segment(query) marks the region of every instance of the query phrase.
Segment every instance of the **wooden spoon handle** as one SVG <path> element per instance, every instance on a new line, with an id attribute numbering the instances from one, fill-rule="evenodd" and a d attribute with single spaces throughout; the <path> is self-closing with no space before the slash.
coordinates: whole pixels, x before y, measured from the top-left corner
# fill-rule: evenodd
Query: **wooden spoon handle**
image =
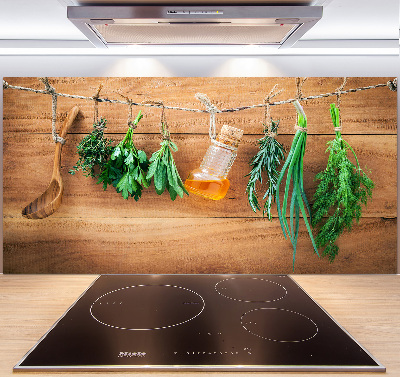
<path id="1" fill-rule="evenodd" d="M 75 119 L 79 111 L 79 107 L 78 106 L 74 106 L 68 113 L 66 118 L 60 130 L 59 136 L 63 138 L 65 138 L 65 137 L 70 126 L 71 126 Z"/>

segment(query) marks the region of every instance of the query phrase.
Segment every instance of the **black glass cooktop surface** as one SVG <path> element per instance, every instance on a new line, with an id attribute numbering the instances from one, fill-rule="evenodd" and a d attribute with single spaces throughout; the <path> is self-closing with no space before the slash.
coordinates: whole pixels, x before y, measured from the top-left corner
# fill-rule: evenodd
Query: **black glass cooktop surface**
<path id="1" fill-rule="evenodd" d="M 342 328 L 294 281 L 289 276 L 279 275 L 101 275 L 94 282 L 14 368 L 19 371 L 41 371 L 182 370 L 263 371 L 371 371 L 382 372 L 386 369 L 378 362 Z"/>

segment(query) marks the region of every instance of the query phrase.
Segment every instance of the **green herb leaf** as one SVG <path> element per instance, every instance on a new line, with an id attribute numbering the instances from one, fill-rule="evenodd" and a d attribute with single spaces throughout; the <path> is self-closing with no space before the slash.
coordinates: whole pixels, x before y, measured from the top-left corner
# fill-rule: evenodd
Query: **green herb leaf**
<path id="1" fill-rule="evenodd" d="M 147 161 L 147 157 L 145 152 L 141 150 L 138 150 L 138 158 L 140 163 L 143 163 Z"/>
<path id="2" fill-rule="evenodd" d="M 151 179 L 153 177 L 155 189 L 157 194 L 160 195 L 166 190 L 169 192 L 171 200 L 174 200 L 178 194 L 181 198 L 185 192 L 188 196 L 187 190 L 183 188 L 183 183 L 176 168 L 172 153 L 174 151 L 178 150 L 176 144 L 169 140 L 164 140 L 160 143 L 161 147 L 157 152 L 154 152 L 150 160 L 150 165 L 148 170 L 147 179 Z"/>
<path id="3" fill-rule="evenodd" d="M 129 154 L 127 150 L 127 156 L 124 161 L 126 165 L 129 165 L 134 163 L 134 158 L 135 158 L 132 151 L 129 152 Z"/>
<path id="4" fill-rule="evenodd" d="M 128 199 L 130 193 L 134 193 L 132 188 L 129 172 L 125 173 L 119 181 L 116 187 L 118 192 L 121 192 L 124 199 Z"/>
<path id="5" fill-rule="evenodd" d="M 114 160 L 118 158 L 121 154 L 121 150 L 120 146 L 116 146 L 111 155 L 111 159 Z"/>

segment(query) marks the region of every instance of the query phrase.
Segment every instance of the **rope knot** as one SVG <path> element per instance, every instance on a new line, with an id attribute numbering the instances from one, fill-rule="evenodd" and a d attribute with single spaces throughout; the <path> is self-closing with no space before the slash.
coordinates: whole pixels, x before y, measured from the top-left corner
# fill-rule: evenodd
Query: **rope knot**
<path id="1" fill-rule="evenodd" d="M 55 88 L 51 86 L 47 77 L 40 77 L 39 80 L 45 85 L 45 89 L 47 92 L 48 93 L 54 96 L 56 93 Z"/>
<path id="2" fill-rule="evenodd" d="M 395 79 L 391 81 L 389 80 L 387 83 L 387 85 L 391 91 L 397 91 L 397 78 L 393 78 Z"/>
<path id="3" fill-rule="evenodd" d="M 57 134 L 54 135 L 53 133 L 53 139 L 55 143 L 62 143 L 60 144 L 64 145 L 66 141 L 67 140 L 61 137 Z"/>
<path id="4" fill-rule="evenodd" d="M 9 88 L 9 84 L 4 80 L 3 81 L 3 89 L 5 89 Z"/>
<path id="5" fill-rule="evenodd" d="M 296 131 L 307 132 L 307 128 L 305 127 L 303 127 L 296 125 L 295 124 L 294 128 Z"/>
<path id="6" fill-rule="evenodd" d="M 57 100 L 58 94 L 53 86 L 51 86 L 47 77 L 40 77 L 39 80 L 45 85 L 45 89 L 47 93 L 51 94 L 52 98 L 52 137 L 54 142 L 57 143 L 65 144 L 66 140 L 58 135 L 56 131 L 57 109 Z"/>
<path id="7" fill-rule="evenodd" d="M 213 104 L 211 102 L 206 94 L 200 93 L 196 93 L 195 96 L 206 108 L 206 111 L 212 114 L 214 114 L 220 112 L 217 107 Z"/>
<path id="8" fill-rule="evenodd" d="M 209 99 L 206 94 L 200 93 L 196 93 L 195 96 L 206 108 L 206 110 L 210 115 L 210 122 L 209 135 L 212 140 L 213 140 L 217 139 L 216 138 L 215 114 L 221 112 L 215 105 L 213 105 Z"/>

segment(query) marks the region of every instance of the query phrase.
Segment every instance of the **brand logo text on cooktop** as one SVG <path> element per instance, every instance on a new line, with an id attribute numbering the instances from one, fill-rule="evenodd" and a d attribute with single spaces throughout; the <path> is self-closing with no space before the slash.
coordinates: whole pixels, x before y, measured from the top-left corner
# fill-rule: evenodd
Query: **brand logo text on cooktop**
<path id="1" fill-rule="evenodd" d="M 142 351 L 136 352 L 136 351 L 134 352 L 120 351 L 118 355 L 119 358 L 131 358 L 133 357 L 138 358 L 142 358 L 146 356 L 146 352 L 140 352 Z"/>

